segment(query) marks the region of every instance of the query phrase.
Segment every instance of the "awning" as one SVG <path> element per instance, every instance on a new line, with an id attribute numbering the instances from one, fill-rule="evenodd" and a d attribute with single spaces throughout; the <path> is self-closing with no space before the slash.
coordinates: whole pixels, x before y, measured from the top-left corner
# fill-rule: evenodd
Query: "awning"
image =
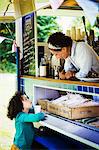
<path id="1" fill-rule="evenodd" d="M 8 22 L 11 18 L 11 20 L 15 20 L 15 18 L 25 15 L 25 14 L 33 12 L 33 11 L 38 9 L 43 8 L 49 5 L 49 0 L 0 0 L 0 22 L 3 21 L 7 21 L 8 19 Z"/>
<path id="2" fill-rule="evenodd" d="M 81 9 L 85 10 L 85 11 L 86 13 L 86 8 L 88 7 L 86 15 L 89 16 L 90 16 L 90 10 L 92 10 L 91 13 L 91 17 L 94 12 L 94 17 L 98 15 L 99 15 L 98 6 L 99 8 L 99 1 L 97 0 L 0 0 L 0 23 L 3 19 L 3 21 L 9 20 L 7 21 L 11 20 L 9 19 L 13 20 L 18 17 L 22 16 L 33 11 L 38 10 L 42 8 L 47 8 L 48 6 L 53 8 L 54 5 L 56 5 L 56 1 L 58 5 L 59 1 L 62 1 L 62 5 L 60 2 L 61 6 L 59 8 L 61 7 L 63 9 Z M 87 5 L 85 7 L 85 3 L 86 1 Z M 89 5 L 87 4 L 90 3 Z M 5 12 L 5 17 L 4 15 Z M 17 17 L 14 16 L 16 15 Z M 93 8 L 94 6 L 94 10 Z"/>

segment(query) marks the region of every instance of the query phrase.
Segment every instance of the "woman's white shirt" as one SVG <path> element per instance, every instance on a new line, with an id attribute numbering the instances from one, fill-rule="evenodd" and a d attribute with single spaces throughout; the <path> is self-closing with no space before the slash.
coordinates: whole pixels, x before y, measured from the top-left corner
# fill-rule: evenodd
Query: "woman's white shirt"
<path id="1" fill-rule="evenodd" d="M 87 75 L 89 71 L 93 70 L 98 73 L 99 73 L 99 60 L 98 56 L 94 51 L 87 43 L 83 42 L 73 42 L 73 44 L 71 50 L 71 56 L 65 59 L 65 61 L 64 68 L 65 72 L 69 70 L 74 70 L 74 67 L 72 66 L 76 66 L 75 67 L 78 71 L 75 75 L 77 78 L 82 77 L 86 77 L 86 75 Z"/>

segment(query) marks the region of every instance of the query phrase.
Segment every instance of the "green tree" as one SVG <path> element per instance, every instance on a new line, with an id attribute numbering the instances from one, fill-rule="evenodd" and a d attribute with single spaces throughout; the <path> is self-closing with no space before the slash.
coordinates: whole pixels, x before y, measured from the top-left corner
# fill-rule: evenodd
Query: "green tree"
<path id="1" fill-rule="evenodd" d="M 43 42 L 46 41 L 49 35 L 57 31 L 61 31 L 61 29 L 57 23 L 56 20 L 58 18 L 51 16 L 38 16 L 37 19 L 37 34 L 38 32 L 37 37 L 39 42 Z"/>
<path id="2" fill-rule="evenodd" d="M 16 67 L 15 62 L 16 62 L 15 57 L 15 53 L 12 53 L 12 43 L 13 45 L 12 41 L 8 40 L 4 40 L 0 45 L 0 72 L 14 72 L 16 71 Z M 15 23 L 0 23 L 0 36 L 2 36 L 13 39 L 14 41 L 15 37 Z"/>

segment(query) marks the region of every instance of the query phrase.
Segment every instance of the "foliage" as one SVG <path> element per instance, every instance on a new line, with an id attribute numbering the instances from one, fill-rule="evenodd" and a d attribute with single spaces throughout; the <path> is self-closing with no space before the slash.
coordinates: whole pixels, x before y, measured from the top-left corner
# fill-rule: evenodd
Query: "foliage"
<path id="1" fill-rule="evenodd" d="M 38 35 L 38 40 L 39 42 L 43 42 L 47 40 L 48 36 L 54 32 L 59 31 L 61 31 L 61 29 L 57 23 L 56 21 L 56 17 L 50 16 L 38 16 L 37 19 L 37 30 L 38 34 L 37 37 Z"/>
<path id="2" fill-rule="evenodd" d="M 12 43 L 13 45 L 12 41 L 8 40 L 4 40 L 0 45 L 0 72 L 12 72 L 15 71 L 15 64 L 16 62 L 15 57 L 15 53 L 12 53 Z M 11 39 L 15 39 L 15 24 L 13 23 L 5 23 L 7 24 L 3 23 L 0 23 L 0 36 L 3 36 Z M 11 70 L 12 67 L 12 71 Z"/>
<path id="3" fill-rule="evenodd" d="M 14 22 L 12 23 L 0 23 L 0 36 L 3 36 L 13 39 L 11 38 L 15 39 L 15 23 Z"/>
<path id="4" fill-rule="evenodd" d="M 15 71 L 15 65 L 14 65 L 16 61 L 15 60 L 15 53 L 13 53 L 11 52 L 12 48 L 12 41 L 6 40 L 4 40 L 0 45 L 0 62 L 1 60 L 0 67 L 0 72 L 11 72 L 11 68 L 12 68 L 12 72 Z M 39 16 L 37 17 L 37 21 L 38 37 L 38 41 L 45 41 L 50 34 L 57 31 L 60 31 L 58 24 L 56 22 L 56 17 L 42 16 L 43 17 Z M 0 26 L 0 36 L 2 36 L 13 39 L 15 38 L 15 24 L 13 23 L 5 23 L 7 24 L 1 23 Z"/>
<path id="5" fill-rule="evenodd" d="M 89 21 L 88 21 L 86 17 L 86 27 L 88 34 L 90 30 L 93 29 L 95 34 L 95 37 L 98 37 L 99 35 L 99 19 L 98 16 L 95 23 L 92 27 Z M 84 29 L 84 25 L 82 21 L 82 17 L 77 17 L 74 21 L 72 25 L 72 26 L 76 26 L 77 28 Z"/>
<path id="6" fill-rule="evenodd" d="M 84 27 L 82 20 L 82 17 L 75 17 L 77 18 L 73 21 L 72 26 L 75 26 L 77 28 L 83 29 Z"/>
<path id="7" fill-rule="evenodd" d="M 15 64 L 10 62 L 5 59 L 4 58 L 1 62 L 0 60 L 0 73 L 7 73 L 7 72 L 11 73 L 15 73 L 16 71 L 16 65 Z"/>

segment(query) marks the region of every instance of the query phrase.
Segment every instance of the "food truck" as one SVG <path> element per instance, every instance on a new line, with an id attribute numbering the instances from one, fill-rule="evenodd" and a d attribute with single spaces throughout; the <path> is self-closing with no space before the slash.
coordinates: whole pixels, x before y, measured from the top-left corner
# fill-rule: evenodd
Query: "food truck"
<path id="1" fill-rule="evenodd" d="M 16 40 L 19 47 L 17 47 L 17 72 L 18 90 L 25 91 L 26 93 L 33 102 L 33 106 L 37 105 L 41 105 L 42 111 L 44 111 L 46 115 L 46 119 L 35 125 L 41 133 L 38 135 L 37 142 L 42 144 L 46 148 L 50 149 L 54 149 L 56 144 L 57 149 L 61 149 L 66 148 L 67 143 L 77 149 L 99 149 L 99 80 L 97 79 L 84 78 L 83 80 L 61 80 L 55 77 L 55 71 L 54 76 L 50 73 L 51 71 L 48 65 L 42 65 L 40 73 L 40 66 L 41 58 L 44 58 L 44 54 L 48 52 L 47 43 L 39 43 L 37 40 L 37 24 L 36 20 L 37 16 L 42 15 L 54 15 L 59 16 L 57 15 L 74 16 L 84 16 L 83 9 L 77 5 L 78 6 L 66 6 L 66 3 L 60 7 L 56 10 L 51 9 L 51 7 L 47 4 L 43 6 L 37 10 L 23 16 L 23 17 L 16 19 Z M 44 52 L 40 53 L 41 47 L 42 47 Z M 46 74 L 49 72 L 50 75 Z M 50 136 L 51 138 L 46 139 Z M 46 67 L 46 71 L 44 70 Z M 66 145 L 64 144 L 66 141 Z"/>
<path id="2" fill-rule="evenodd" d="M 95 149 L 99 149 L 99 121 L 99 85 L 98 80 L 92 79 L 91 80 L 88 78 L 82 81 L 80 80 L 61 80 L 54 77 L 50 74 L 49 77 L 44 70 L 45 67 L 50 72 L 48 66 L 42 65 L 41 70 L 40 69 L 40 62 L 47 50 L 47 43 L 42 43 L 40 44 L 37 40 L 37 26 L 36 17 L 40 15 L 57 15 L 64 14 L 68 16 L 84 16 L 83 10 L 79 7 L 74 7 L 70 8 L 63 5 L 58 9 L 54 11 L 49 7 L 35 11 L 34 12 L 24 16 L 16 21 L 16 25 L 19 35 L 18 37 L 21 36 L 21 44 L 22 50 L 21 59 L 19 59 L 18 68 L 18 89 L 26 92 L 27 94 L 33 102 L 33 106 L 38 104 L 41 105 L 42 111 L 44 111 L 47 117 L 37 125 L 41 131 L 41 135 L 45 130 L 45 138 L 41 136 L 36 141 L 48 148 L 54 148 L 53 143 L 55 144 L 54 140 L 51 141 L 49 137 L 50 134 L 52 140 L 55 133 L 56 143 L 57 147 L 62 149 L 64 147 L 58 145 L 64 145 L 64 143 L 69 140 L 69 145 L 74 142 L 76 146 L 79 145 L 76 149 L 81 149 L 81 145 L 84 148 Z M 76 103 L 79 103 L 84 100 L 85 103 L 77 106 Z M 40 47 L 44 48 L 43 49 L 43 55 L 40 51 Z M 19 23 L 20 21 L 21 29 Z M 22 29 L 22 31 L 19 30 Z M 46 143 L 47 140 L 47 145 Z"/>

